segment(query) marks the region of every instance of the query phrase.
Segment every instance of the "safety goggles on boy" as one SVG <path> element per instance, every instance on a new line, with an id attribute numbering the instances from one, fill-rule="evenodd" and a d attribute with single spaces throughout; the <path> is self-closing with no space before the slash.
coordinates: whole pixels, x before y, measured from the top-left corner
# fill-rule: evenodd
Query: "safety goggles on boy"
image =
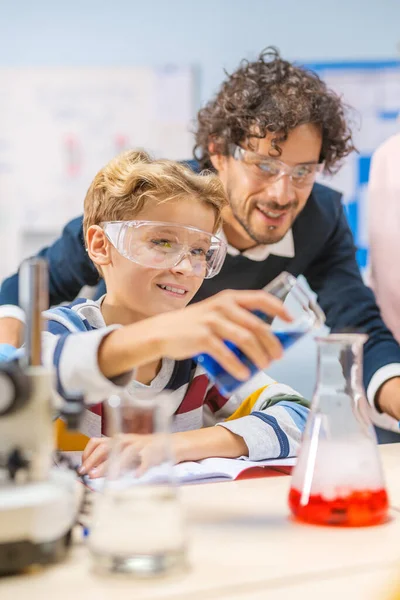
<path id="1" fill-rule="evenodd" d="M 276 158 L 270 157 L 256 153 L 233 144 L 231 144 L 229 148 L 231 156 L 236 160 L 241 161 L 252 176 L 267 183 L 273 183 L 277 181 L 284 175 L 288 175 L 293 185 L 299 188 L 313 185 L 317 174 L 321 172 L 323 168 L 323 163 L 302 163 L 291 167 Z"/>
<path id="2" fill-rule="evenodd" d="M 191 264 L 193 275 L 205 278 L 211 278 L 218 274 L 224 261 L 227 247 L 225 242 L 214 235 L 193 227 L 173 223 L 152 221 L 139 221 L 115 221 L 105 222 L 101 224 L 108 239 L 120 254 L 132 261 L 143 266 L 158 269 L 169 269 L 175 267 L 187 256 Z"/>

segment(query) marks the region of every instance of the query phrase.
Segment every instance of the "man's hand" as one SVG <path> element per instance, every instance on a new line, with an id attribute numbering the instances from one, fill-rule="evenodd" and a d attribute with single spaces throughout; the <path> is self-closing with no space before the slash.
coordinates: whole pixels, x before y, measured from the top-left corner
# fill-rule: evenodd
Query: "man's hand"
<path id="1" fill-rule="evenodd" d="M 383 412 L 388 414 L 400 422 L 400 377 L 395 377 L 385 382 L 378 391 L 375 400 L 377 407 Z"/>

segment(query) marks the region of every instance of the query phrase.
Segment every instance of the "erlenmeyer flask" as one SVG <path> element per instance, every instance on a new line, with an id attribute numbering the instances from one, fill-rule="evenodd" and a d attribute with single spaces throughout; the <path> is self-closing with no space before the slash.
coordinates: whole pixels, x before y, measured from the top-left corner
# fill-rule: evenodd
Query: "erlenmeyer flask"
<path id="1" fill-rule="evenodd" d="M 360 334 L 333 334 L 323 338 L 317 338 L 318 348 L 318 368 L 316 388 L 297 463 L 294 469 L 289 497 L 289 506 L 294 516 L 300 520 L 316 524 L 351 526 L 362 526 L 378 524 L 386 519 L 388 510 L 388 497 L 386 492 L 374 430 L 368 415 L 368 407 L 362 384 L 362 349 L 367 336 Z"/>
<path id="2" fill-rule="evenodd" d="M 89 539 L 89 545 L 94 561 L 95 570 L 149 576 L 160 574 L 186 566 L 186 540 L 182 507 L 178 500 L 173 474 L 173 464 L 169 425 L 171 413 L 168 393 L 164 392 L 152 399 L 141 400 L 126 396 L 120 398 L 118 433 L 114 435 L 103 491 L 97 496 L 94 509 L 93 522 Z"/>
<path id="3" fill-rule="evenodd" d="M 288 298 L 289 302 L 287 307 L 294 321 L 287 323 L 277 317 L 273 319 L 260 311 L 254 311 L 254 314 L 267 323 L 271 324 L 272 330 L 281 343 L 285 351 L 314 328 L 320 328 L 325 323 L 325 315 L 310 292 L 297 279 L 287 272 L 283 272 L 263 289 L 283 302 Z M 229 373 L 211 356 L 207 354 L 200 354 L 195 358 L 208 373 L 210 380 L 214 382 L 222 394 L 228 397 L 243 385 L 243 381 L 237 379 Z M 232 342 L 226 339 L 225 344 L 248 368 L 253 377 L 260 369 Z"/>

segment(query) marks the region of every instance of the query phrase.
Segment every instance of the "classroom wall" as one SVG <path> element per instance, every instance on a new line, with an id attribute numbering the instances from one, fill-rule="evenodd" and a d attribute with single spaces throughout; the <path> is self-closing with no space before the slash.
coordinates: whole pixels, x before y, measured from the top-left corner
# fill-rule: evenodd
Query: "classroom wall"
<path id="1" fill-rule="evenodd" d="M 270 44 L 276 44 L 287 58 L 306 61 L 364 58 L 398 58 L 400 51 L 400 0 L 337 0 L 328 3 L 317 0 L 287 0 L 283 2 L 268 0 L 153 0 L 145 2 L 138 0 L 76 0 L 0 0 L 0 66 L 63 65 L 156 65 L 168 63 L 197 65 L 200 77 L 197 103 L 206 101 L 218 86 L 223 76 L 223 68 L 234 69 L 242 57 L 254 58 L 259 50 Z"/>

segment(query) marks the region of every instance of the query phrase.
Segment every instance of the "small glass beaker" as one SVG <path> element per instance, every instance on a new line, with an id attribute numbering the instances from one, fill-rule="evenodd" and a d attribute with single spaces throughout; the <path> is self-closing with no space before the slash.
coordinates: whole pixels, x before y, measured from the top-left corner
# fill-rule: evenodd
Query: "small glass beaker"
<path id="1" fill-rule="evenodd" d="M 362 383 L 362 349 L 367 336 L 363 334 L 331 334 L 324 338 L 318 338 L 318 369 L 316 386 L 300 452 L 293 473 L 289 498 L 289 506 L 294 516 L 305 522 L 324 525 L 363 526 L 378 524 L 387 519 L 388 501 L 374 430 L 368 414 L 368 406 Z"/>
<path id="2" fill-rule="evenodd" d="M 264 290 L 286 303 L 293 320 L 290 324 L 276 317 L 274 319 L 259 311 L 253 311 L 259 318 L 270 324 L 273 332 L 278 338 L 286 351 L 298 340 L 314 328 L 320 328 L 325 323 L 325 315 L 311 294 L 297 279 L 287 272 L 283 272 L 266 286 Z M 225 370 L 214 358 L 207 354 L 201 354 L 196 357 L 197 362 L 205 369 L 211 379 L 216 385 L 223 395 L 229 396 L 244 384 Z M 226 340 L 225 344 L 249 369 L 252 377 L 260 370 L 232 341 Z"/>
<path id="3" fill-rule="evenodd" d="M 96 571 L 126 573 L 141 576 L 153 576 L 186 567 L 186 542 L 183 511 L 178 499 L 173 473 L 171 438 L 169 431 L 171 412 L 168 393 L 162 392 L 151 400 L 141 400 L 124 395 L 120 397 L 118 433 L 113 436 L 103 491 L 98 496 L 94 509 L 93 522 L 89 539 L 89 544 Z"/>

